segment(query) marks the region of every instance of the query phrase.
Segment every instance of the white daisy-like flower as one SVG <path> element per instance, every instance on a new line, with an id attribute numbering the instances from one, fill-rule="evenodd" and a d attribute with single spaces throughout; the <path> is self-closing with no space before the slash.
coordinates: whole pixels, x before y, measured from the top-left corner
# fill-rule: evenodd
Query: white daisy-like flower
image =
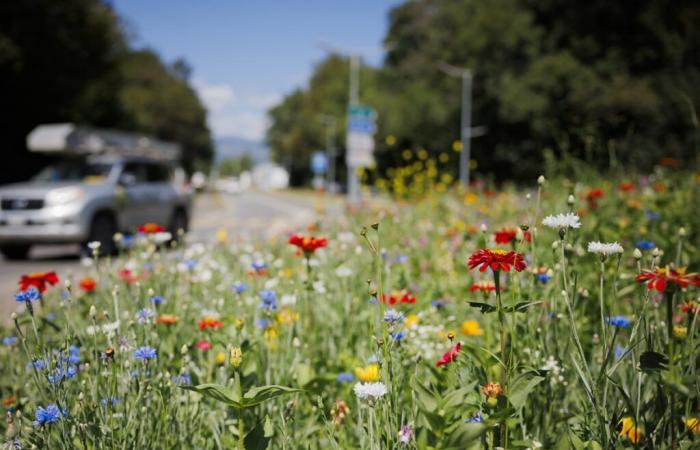
<path id="1" fill-rule="evenodd" d="M 593 241 L 588 243 L 588 252 L 599 254 L 606 256 L 619 253 L 623 253 L 624 249 L 620 244 L 616 242 L 610 243 L 602 243 L 597 241 Z"/>
<path id="2" fill-rule="evenodd" d="M 358 382 L 354 387 L 354 391 L 357 397 L 364 400 L 365 399 L 373 401 L 382 397 L 387 394 L 387 389 L 383 382 L 374 382 L 362 383 Z"/>
<path id="3" fill-rule="evenodd" d="M 547 227 L 556 229 L 569 228 L 580 228 L 581 225 L 579 216 L 574 213 L 569 212 L 555 215 L 549 215 L 543 219 L 542 224 Z"/>

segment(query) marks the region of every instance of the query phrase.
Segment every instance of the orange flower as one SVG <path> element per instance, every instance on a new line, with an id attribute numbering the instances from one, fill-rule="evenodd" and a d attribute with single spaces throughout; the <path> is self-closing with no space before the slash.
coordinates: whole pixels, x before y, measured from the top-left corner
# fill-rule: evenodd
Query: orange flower
<path id="1" fill-rule="evenodd" d="M 12 396 L 7 397 L 2 400 L 2 406 L 6 408 L 13 407 L 17 406 L 18 398 L 16 395 L 10 395 Z"/>
<path id="2" fill-rule="evenodd" d="M 470 270 L 479 267 L 479 271 L 484 272 L 488 267 L 495 271 L 502 270 L 509 273 L 512 265 L 518 273 L 527 267 L 522 254 L 516 252 L 499 249 L 481 249 L 472 254 L 469 259 L 468 264 Z"/>
<path id="3" fill-rule="evenodd" d="M 297 247 L 303 251 L 306 256 L 313 254 L 318 248 L 322 248 L 327 246 L 328 242 L 326 238 L 322 237 L 318 238 L 295 234 L 289 237 L 288 243 L 293 245 Z"/>
<path id="4" fill-rule="evenodd" d="M 482 391 L 486 397 L 491 398 L 497 398 L 503 394 L 503 389 L 500 383 L 487 383 L 481 387 Z"/>
<path id="5" fill-rule="evenodd" d="M 156 320 L 156 324 L 168 325 L 172 325 L 176 324 L 179 320 L 178 316 L 167 314 L 166 314 L 159 316 Z"/>
<path id="6" fill-rule="evenodd" d="M 405 304 L 413 304 L 417 301 L 415 295 L 405 289 L 400 291 L 392 291 L 387 300 L 386 294 L 382 294 L 380 299 L 381 303 L 387 303 L 392 306 L 398 303 Z"/>
<path id="7" fill-rule="evenodd" d="M 22 276 L 19 282 L 20 290 L 27 290 L 31 286 L 35 287 L 42 293 L 46 291 L 47 285 L 54 285 L 58 283 L 59 279 L 55 272 L 51 271 L 52 272 L 38 272 L 22 275 Z"/>
<path id="8" fill-rule="evenodd" d="M 81 279 L 79 283 L 79 288 L 86 292 L 91 292 L 95 290 L 96 286 L 96 281 L 91 277 L 86 277 L 82 279 Z"/>
<path id="9" fill-rule="evenodd" d="M 633 183 L 624 181 L 619 183 L 618 188 L 621 192 L 630 192 L 635 190 L 635 186 Z"/>
<path id="10" fill-rule="evenodd" d="M 152 234 L 165 231 L 164 227 L 158 224 L 154 223 L 146 223 L 138 227 L 137 231 L 140 233 L 145 234 Z"/>
<path id="11" fill-rule="evenodd" d="M 214 329 L 218 329 L 223 327 L 223 322 L 220 321 L 212 317 L 204 317 L 203 319 L 199 321 L 198 325 L 200 330 L 204 330 L 208 328 Z"/>

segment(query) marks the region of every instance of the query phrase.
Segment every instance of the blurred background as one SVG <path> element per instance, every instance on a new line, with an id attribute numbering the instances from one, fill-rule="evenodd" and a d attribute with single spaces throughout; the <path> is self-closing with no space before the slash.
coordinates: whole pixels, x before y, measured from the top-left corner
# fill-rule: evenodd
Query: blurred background
<path id="1" fill-rule="evenodd" d="M 531 183 L 541 172 L 580 176 L 581 167 L 596 171 L 646 171 L 658 163 L 678 168 L 696 165 L 700 152 L 700 4 L 695 1 L 629 0 L 452 0 L 262 1 L 19 0 L 0 3 L 0 86 L 2 95 L 0 184 L 18 183 L 0 189 L 0 250 L 7 256 L 41 258 L 34 245 L 64 241 L 83 245 L 110 232 L 134 230 L 126 215 L 160 223 L 174 233 L 185 224 L 201 236 L 220 228 L 243 234 L 275 229 L 274 220 L 290 228 L 313 212 L 320 192 L 349 196 L 354 203 L 363 195 L 411 196 L 461 185 L 497 186 L 503 183 Z M 159 216 L 127 211 L 139 201 L 138 172 L 127 172 L 124 157 L 138 155 L 145 145 L 157 153 L 163 148 L 178 149 L 167 167 L 144 168 L 144 183 L 168 182 L 144 204 L 168 205 Z M 119 143 L 122 159 L 75 164 L 75 156 L 103 154 L 111 141 Z M 85 207 L 89 200 L 107 195 L 112 203 L 98 210 Z M 30 132 L 46 124 L 65 124 L 44 129 L 31 146 Z M 74 211 L 60 223 L 49 224 L 56 213 L 65 214 L 70 203 Z M 62 235 L 78 222 L 82 223 L 71 239 L 48 239 Z M 96 183 L 109 186 L 100 193 L 92 188 Z"/>

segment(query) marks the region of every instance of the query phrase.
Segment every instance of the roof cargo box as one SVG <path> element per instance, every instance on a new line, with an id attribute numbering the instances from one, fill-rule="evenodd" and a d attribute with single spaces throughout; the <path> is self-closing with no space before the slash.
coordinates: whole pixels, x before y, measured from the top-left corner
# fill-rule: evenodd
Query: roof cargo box
<path id="1" fill-rule="evenodd" d="M 30 151 L 49 154 L 74 155 L 97 155 L 108 154 L 124 156 L 140 156 L 163 160 L 175 160 L 179 159 L 181 152 L 178 144 L 158 140 L 148 136 L 120 131 L 95 128 L 68 123 L 61 124 L 46 124 L 38 126 L 27 135 L 27 146 Z"/>

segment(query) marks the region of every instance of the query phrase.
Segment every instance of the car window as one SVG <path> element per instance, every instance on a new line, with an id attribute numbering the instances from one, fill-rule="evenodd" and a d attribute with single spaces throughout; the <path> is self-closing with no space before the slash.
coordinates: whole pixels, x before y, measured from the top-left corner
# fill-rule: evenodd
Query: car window
<path id="1" fill-rule="evenodd" d="M 148 164 L 147 172 L 148 174 L 148 182 L 169 182 L 170 176 L 169 169 L 165 166 L 161 164 Z"/>
<path id="2" fill-rule="evenodd" d="M 134 162 L 130 162 L 125 164 L 121 175 L 130 175 L 135 183 L 144 183 L 148 181 L 148 169 L 146 164 Z"/>
<path id="3" fill-rule="evenodd" d="M 65 160 L 51 165 L 45 168 L 35 176 L 32 180 L 38 183 L 47 183 L 71 181 L 94 182 L 100 182 L 106 179 L 111 169 L 111 165 L 103 163 L 88 163 L 84 161 Z"/>

